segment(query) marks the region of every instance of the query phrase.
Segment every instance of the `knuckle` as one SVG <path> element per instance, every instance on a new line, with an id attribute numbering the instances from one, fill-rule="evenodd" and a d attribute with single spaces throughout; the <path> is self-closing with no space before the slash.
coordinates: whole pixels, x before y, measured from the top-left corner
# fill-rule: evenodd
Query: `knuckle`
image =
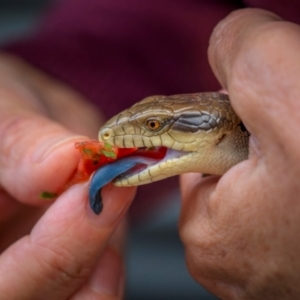
<path id="1" fill-rule="evenodd" d="M 47 273 L 48 278 L 54 278 L 55 285 L 63 287 L 72 286 L 77 282 L 80 283 L 86 280 L 89 275 L 92 271 L 92 267 L 88 266 L 81 261 L 70 252 L 62 248 L 57 251 L 52 248 L 44 246 L 45 245 L 34 245 L 40 248 L 37 253 L 43 253 L 43 256 L 37 256 L 37 260 L 42 266 L 42 270 Z"/>
<path id="2" fill-rule="evenodd" d="M 215 234 L 211 227 L 209 223 L 203 221 L 202 220 L 200 224 L 197 220 L 190 220 L 184 223 L 180 220 L 180 224 L 179 234 L 183 244 L 187 248 L 194 247 L 200 251 L 204 252 L 209 251 L 215 246 L 217 242 Z"/>

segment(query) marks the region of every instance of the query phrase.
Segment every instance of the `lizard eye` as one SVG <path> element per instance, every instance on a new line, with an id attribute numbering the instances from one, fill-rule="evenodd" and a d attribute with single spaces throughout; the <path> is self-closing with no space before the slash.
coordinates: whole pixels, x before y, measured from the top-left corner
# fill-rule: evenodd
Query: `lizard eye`
<path id="1" fill-rule="evenodd" d="M 146 121 L 146 125 L 149 130 L 154 131 L 158 130 L 161 126 L 161 122 L 156 119 L 149 119 Z"/>

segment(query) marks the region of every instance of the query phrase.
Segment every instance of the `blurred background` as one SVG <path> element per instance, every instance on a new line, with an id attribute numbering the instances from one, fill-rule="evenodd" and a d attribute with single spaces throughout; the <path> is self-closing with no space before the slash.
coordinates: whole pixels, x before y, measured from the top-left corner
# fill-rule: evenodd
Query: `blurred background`
<path id="1" fill-rule="evenodd" d="M 129 300 L 196 300 L 214 300 L 218 298 L 211 295 L 196 283 L 190 276 L 185 266 L 184 255 L 184 251 L 177 232 L 177 224 L 180 206 L 179 191 L 173 191 L 169 198 L 159 210 L 154 212 L 138 224 L 131 230 L 129 239 L 127 255 L 127 284 L 126 299 Z M 47 8 L 54 0 L 0 0 L 0 46 L 12 42 L 17 39 L 22 38 L 34 33 L 34 30 L 41 18 L 41 12 Z"/>
<path id="2" fill-rule="evenodd" d="M 49 5 L 55 1 L 47 0 L 0 0 L 0 43 L 2 44 L 7 42 L 12 41 L 17 38 L 29 34 L 33 30 L 36 23 L 43 8 L 46 9 L 47 5 Z"/>

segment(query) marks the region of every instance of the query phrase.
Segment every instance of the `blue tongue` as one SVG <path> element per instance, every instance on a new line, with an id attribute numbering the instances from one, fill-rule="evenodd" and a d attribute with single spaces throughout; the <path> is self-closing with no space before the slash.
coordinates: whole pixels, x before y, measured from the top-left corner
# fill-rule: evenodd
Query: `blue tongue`
<path id="1" fill-rule="evenodd" d="M 91 179 L 89 190 L 89 203 L 91 208 L 95 214 L 99 215 L 102 211 L 103 207 L 101 192 L 102 188 L 107 184 L 120 175 L 124 173 L 134 167 L 138 164 L 149 162 L 149 158 L 134 156 L 130 156 L 132 157 L 127 157 L 116 161 L 112 163 L 105 165 L 96 171 L 93 175 Z"/>

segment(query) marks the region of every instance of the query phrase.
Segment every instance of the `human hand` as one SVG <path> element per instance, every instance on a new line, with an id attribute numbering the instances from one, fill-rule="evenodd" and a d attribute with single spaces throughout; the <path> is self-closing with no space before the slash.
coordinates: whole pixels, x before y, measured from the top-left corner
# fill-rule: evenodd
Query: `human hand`
<path id="1" fill-rule="evenodd" d="M 218 24 L 212 35 L 209 50 L 209 59 L 214 72 L 222 85 L 229 93 L 233 108 L 240 117 L 251 134 L 249 159 L 236 165 L 220 178 L 215 176 L 202 179 L 199 174 L 185 174 L 181 180 L 183 204 L 180 222 L 180 234 L 185 246 L 187 265 L 192 276 L 207 289 L 222 299 L 273 299 L 298 299 L 300 295 L 299 283 L 300 279 L 300 203 L 299 199 L 300 191 L 300 141 L 299 137 L 300 119 L 300 81 L 300 29 L 298 25 L 286 22 L 271 13 L 255 9 L 247 9 L 234 12 Z"/>
<path id="2" fill-rule="evenodd" d="M 134 189 L 119 189 L 109 185 L 103 192 L 104 210 L 100 216 L 95 216 L 90 210 L 87 204 L 87 185 L 83 184 L 74 186 L 64 193 L 50 206 L 50 201 L 39 199 L 39 194 L 45 190 L 54 192 L 62 188 L 76 167 L 79 158 L 73 142 L 87 139 L 85 135 L 91 136 L 96 134 L 101 122 L 101 117 L 94 108 L 85 103 L 83 97 L 54 80 L 49 78 L 14 58 L 1 54 L 0 59 L 0 214 L 0 245 L 2 253 L 0 257 L 0 291 L 1 299 L 108 299 L 121 299 L 123 291 L 123 278 L 124 274 L 122 258 L 117 248 L 121 244 L 122 232 L 114 242 L 110 239 L 117 226 L 121 221 L 134 195 Z"/>

